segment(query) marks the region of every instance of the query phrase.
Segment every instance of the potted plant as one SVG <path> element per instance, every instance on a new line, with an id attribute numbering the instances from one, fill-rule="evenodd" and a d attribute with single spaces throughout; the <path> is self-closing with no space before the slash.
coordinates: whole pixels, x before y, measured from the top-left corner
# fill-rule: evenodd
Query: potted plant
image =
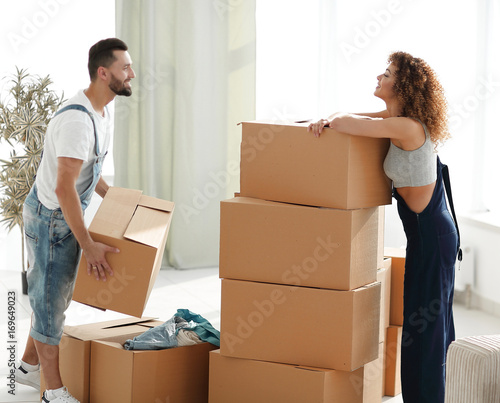
<path id="1" fill-rule="evenodd" d="M 32 76 L 24 69 L 16 68 L 16 73 L 9 82 L 10 86 L 4 90 L 6 98 L 0 100 L 0 143 L 4 142 L 10 146 L 10 158 L 0 161 L 0 213 L 3 217 L 0 222 L 10 231 L 17 226 L 21 229 L 23 294 L 27 294 L 27 288 L 25 258 L 24 231 L 22 212 L 25 199 L 31 189 L 41 158 L 47 126 L 50 120 L 63 101 L 63 96 L 57 96 L 55 92 L 49 88 L 52 82 L 49 76 L 45 77 Z"/>

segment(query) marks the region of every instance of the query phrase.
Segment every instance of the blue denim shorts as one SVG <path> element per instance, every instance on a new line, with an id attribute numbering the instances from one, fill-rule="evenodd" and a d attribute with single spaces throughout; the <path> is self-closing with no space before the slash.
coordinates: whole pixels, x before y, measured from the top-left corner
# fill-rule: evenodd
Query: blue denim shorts
<path id="1" fill-rule="evenodd" d="M 36 187 L 33 187 L 26 199 L 23 210 L 24 226 L 28 259 L 28 292 L 31 307 L 33 311 L 30 335 L 36 340 L 46 344 L 58 345 L 62 336 L 65 318 L 65 312 L 71 302 L 80 256 L 80 246 L 67 224 L 60 209 L 52 210 L 48 209 L 39 202 L 36 193 Z"/>

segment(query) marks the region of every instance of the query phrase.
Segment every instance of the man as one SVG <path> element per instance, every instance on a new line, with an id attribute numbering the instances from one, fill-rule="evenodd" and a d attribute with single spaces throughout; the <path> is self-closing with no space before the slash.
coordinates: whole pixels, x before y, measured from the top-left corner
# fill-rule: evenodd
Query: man
<path id="1" fill-rule="evenodd" d="M 23 212 L 29 264 L 28 283 L 30 303 L 33 311 L 31 329 L 24 354 L 16 373 L 16 381 L 40 389 L 40 364 L 43 369 L 47 389 L 44 394 L 41 402 L 68 403 L 78 402 L 63 385 L 59 371 L 59 344 L 62 334 L 66 309 L 71 301 L 81 250 L 86 258 L 88 275 L 93 274 L 97 280 L 106 281 L 107 275 L 113 276 L 113 272 L 106 260 L 105 253 L 118 253 L 118 249 L 93 241 L 84 223 L 83 213 L 95 191 L 103 198 L 109 187 L 101 177 L 101 167 L 109 144 L 110 118 L 106 105 L 112 101 L 116 95 L 130 96 L 132 92 L 130 80 L 135 77 L 127 45 L 116 37 L 100 41 L 92 46 L 89 52 L 88 68 L 91 81 L 88 89 L 80 91 L 59 110 L 48 126 L 43 155 L 34 186 L 26 199 Z"/>

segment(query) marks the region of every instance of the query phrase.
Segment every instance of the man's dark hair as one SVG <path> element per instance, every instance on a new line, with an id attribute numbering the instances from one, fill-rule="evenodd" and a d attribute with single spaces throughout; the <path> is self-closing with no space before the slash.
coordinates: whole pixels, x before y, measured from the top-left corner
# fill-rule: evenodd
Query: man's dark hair
<path id="1" fill-rule="evenodd" d="M 89 53 L 88 67 L 90 78 L 93 81 L 97 76 L 97 71 L 100 66 L 109 67 L 116 59 L 113 53 L 114 50 L 120 50 L 127 51 L 128 49 L 127 45 L 121 40 L 117 38 L 110 38 L 99 41 L 90 48 Z"/>

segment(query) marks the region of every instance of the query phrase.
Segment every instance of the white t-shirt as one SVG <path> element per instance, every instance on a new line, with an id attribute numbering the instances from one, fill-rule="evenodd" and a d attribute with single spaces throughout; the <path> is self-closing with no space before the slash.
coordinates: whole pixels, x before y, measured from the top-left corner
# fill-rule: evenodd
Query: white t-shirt
<path id="1" fill-rule="evenodd" d="M 42 160 L 37 172 L 36 181 L 38 200 L 49 209 L 56 209 L 60 207 L 55 191 L 57 182 L 57 157 L 64 157 L 75 158 L 84 161 L 76 186 L 79 196 L 83 193 L 92 182 L 93 174 L 93 165 L 96 158 L 95 149 L 94 127 L 90 118 L 86 112 L 78 110 L 67 110 L 52 119 L 49 124 L 47 129 Z M 110 138 L 111 121 L 107 107 L 103 117 L 95 112 L 90 101 L 81 89 L 75 96 L 64 103 L 63 107 L 70 104 L 79 104 L 85 106 L 93 115 L 97 131 L 99 143 L 99 150 L 102 154 L 108 150 Z"/>

